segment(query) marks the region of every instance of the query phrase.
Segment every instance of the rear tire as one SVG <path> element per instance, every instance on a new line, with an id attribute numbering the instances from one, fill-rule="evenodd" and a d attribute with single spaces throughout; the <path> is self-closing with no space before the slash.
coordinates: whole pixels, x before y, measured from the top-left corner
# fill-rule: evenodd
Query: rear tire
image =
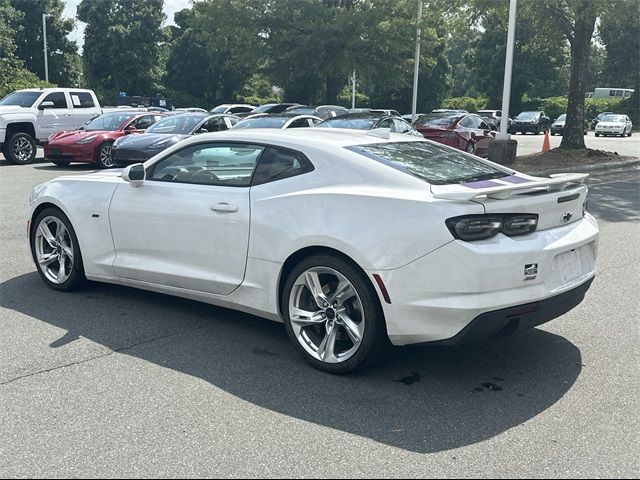
<path id="1" fill-rule="evenodd" d="M 51 207 L 45 209 L 36 216 L 31 225 L 30 238 L 31 252 L 39 274 L 43 281 L 52 289 L 62 291 L 71 291 L 83 287 L 87 282 L 84 272 L 84 267 L 79 245 L 75 232 L 67 216 L 59 209 Z"/>
<path id="2" fill-rule="evenodd" d="M 595 134 L 595 137 L 599 137 L 600 135 L 597 131 Z"/>
<path id="3" fill-rule="evenodd" d="M 299 353 L 315 368 L 333 374 L 346 374 L 363 367 L 374 361 L 388 343 L 383 313 L 376 293 L 371 283 L 364 274 L 348 261 L 332 254 L 321 254 L 307 257 L 297 264 L 286 279 L 281 300 L 281 310 L 287 333 Z"/>
<path id="4" fill-rule="evenodd" d="M 19 132 L 10 135 L 3 147 L 3 153 L 5 157 L 10 163 L 18 165 L 24 165 L 32 163 L 35 160 L 37 149 L 35 140 L 28 134 Z"/>

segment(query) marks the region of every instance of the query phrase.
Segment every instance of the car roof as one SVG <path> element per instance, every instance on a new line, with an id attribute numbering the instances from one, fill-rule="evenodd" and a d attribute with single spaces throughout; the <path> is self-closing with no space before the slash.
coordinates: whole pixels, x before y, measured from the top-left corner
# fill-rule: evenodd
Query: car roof
<path id="1" fill-rule="evenodd" d="M 326 119 L 326 121 L 335 120 L 342 119 L 340 120 L 351 119 L 382 119 L 386 117 L 399 118 L 393 115 L 389 115 L 383 112 L 375 112 L 371 111 L 369 112 L 350 112 Z"/>

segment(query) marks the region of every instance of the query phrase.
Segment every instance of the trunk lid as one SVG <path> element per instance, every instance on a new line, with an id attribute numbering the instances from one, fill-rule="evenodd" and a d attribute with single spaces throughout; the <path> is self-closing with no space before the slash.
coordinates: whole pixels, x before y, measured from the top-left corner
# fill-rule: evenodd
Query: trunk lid
<path id="1" fill-rule="evenodd" d="M 459 201 L 471 201 L 482 204 L 486 213 L 526 213 L 539 215 L 537 230 L 543 230 L 566 225 L 582 219 L 584 215 L 584 205 L 588 190 L 584 183 L 589 174 L 562 174 L 554 175 L 549 178 L 534 177 L 520 174 L 496 179 L 452 185 L 431 185 L 431 191 L 435 198 Z"/>

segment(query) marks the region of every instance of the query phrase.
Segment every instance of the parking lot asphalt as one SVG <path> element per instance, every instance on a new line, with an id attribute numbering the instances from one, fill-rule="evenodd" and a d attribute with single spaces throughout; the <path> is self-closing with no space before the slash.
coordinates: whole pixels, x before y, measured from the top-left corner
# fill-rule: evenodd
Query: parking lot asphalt
<path id="1" fill-rule="evenodd" d="M 0 331 L 0 477 L 196 477 L 480 477 L 637 477 L 640 466 L 637 447 L 640 442 L 640 339 L 638 294 L 640 251 L 640 169 L 601 173 L 590 177 L 590 209 L 600 222 L 599 273 L 584 302 L 568 314 L 540 328 L 517 336 L 462 348 L 397 348 L 388 353 L 378 366 L 344 378 L 316 372 L 296 354 L 281 325 L 233 311 L 129 288 L 97 284 L 76 293 L 50 291 L 37 276 L 25 238 L 27 196 L 32 187 L 62 173 L 88 173 L 89 166 L 75 165 L 61 169 L 44 163 L 13 167 L 0 160 Z"/>
<path id="2" fill-rule="evenodd" d="M 612 152 L 616 152 L 622 156 L 627 156 L 640 157 L 640 133 L 636 132 L 630 137 L 595 137 L 594 131 L 589 131 L 585 139 L 585 143 L 588 148 L 602 150 Z M 517 155 L 522 156 L 541 152 L 544 139 L 544 135 L 522 134 L 512 135 L 512 138 L 518 141 Z M 556 148 L 561 144 L 562 137 L 558 135 L 556 136 L 550 136 L 550 144 L 551 148 Z"/>

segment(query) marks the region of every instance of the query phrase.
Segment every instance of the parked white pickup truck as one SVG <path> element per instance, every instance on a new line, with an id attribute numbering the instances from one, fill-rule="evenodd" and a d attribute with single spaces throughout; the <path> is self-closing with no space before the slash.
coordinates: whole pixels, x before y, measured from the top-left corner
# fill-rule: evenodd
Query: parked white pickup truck
<path id="1" fill-rule="evenodd" d="M 90 90 L 58 88 L 30 89 L 15 91 L 0 100 L 0 146 L 5 157 L 10 162 L 16 164 L 27 164 L 35 160 L 37 144 L 46 143 L 50 135 L 56 132 L 66 130 L 74 130 L 101 113 L 102 110 L 94 92 Z"/>

